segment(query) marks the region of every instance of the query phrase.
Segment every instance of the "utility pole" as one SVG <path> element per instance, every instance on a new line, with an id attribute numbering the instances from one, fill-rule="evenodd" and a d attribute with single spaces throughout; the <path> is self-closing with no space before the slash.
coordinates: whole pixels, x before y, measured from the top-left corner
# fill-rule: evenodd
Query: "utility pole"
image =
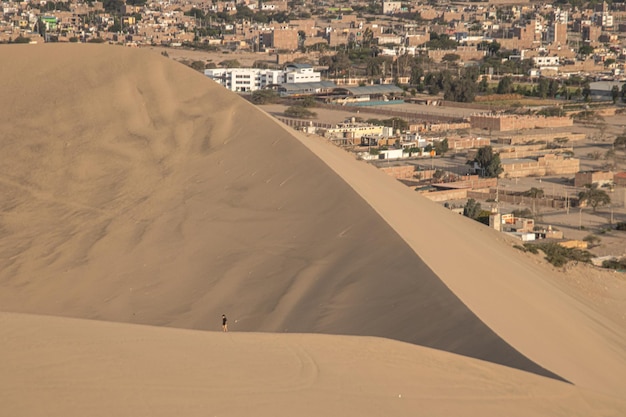
<path id="1" fill-rule="evenodd" d="M 579 209 L 579 230 L 582 230 L 582 205 Z"/>

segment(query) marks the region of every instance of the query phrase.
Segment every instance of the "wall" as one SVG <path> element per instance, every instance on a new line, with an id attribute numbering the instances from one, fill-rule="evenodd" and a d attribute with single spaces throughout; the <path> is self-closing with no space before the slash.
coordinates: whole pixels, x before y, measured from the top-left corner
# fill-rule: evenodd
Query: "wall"
<path id="1" fill-rule="evenodd" d="M 428 57 L 437 63 L 441 62 L 443 57 L 447 54 L 454 54 L 459 55 L 461 61 L 482 60 L 485 55 L 485 51 L 478 50 L 474 47 L 458 47 L 457 49 L 449 50 L 428 50 Z"/>
<path id="2" fill-rule="evenodd" d="M 473 115 L 469 117 L 472 128 L 483 129 L 497 131 L 506 131 L 528 129 L 547 127 L 558 127 L 573 126 L 573 119 L 569 117 L 552 117 L 530 116 L 487 115 Z"/>
<path id="3" fill-rule="evenodd" d="M 468 129 L 472 126 L 470 124 L 465 122 L 455 123 L 433 123 L 423 122 L 425 123 L 413 124 L 409 125 L 409 132 L 424 132 L 428 131 L 433 132 L 445 132 L 451 130 Z"/>
<path id="4" fill-rule="evenodd" d="M 556 138 L 560 138 L 564 137 L 568 138 L 568 143 L 579 141 L 586 139 L 586 134 L 582 133 L 560 132 L 550 133 L 529 134 L 517 135 L 509 137 L 499 137 L 495 139 L 496 143 L 501 144 L 515 145 L 528 143 L 531 142 L 545 142 L 553 142 Z"/>
<path id="5" fill-rule="evenodd" d="M 429 192 L 422 192 L 421 194 L 425 197 L 432 201 L 438 202 L 442 202 L 452 200 L 459 200 L 466 199 L 468 190 L 466 189 L 461 189 L 457 190 L 448 190 Z"/>
<path id="6" fill-rule="evenodd" d="M 397 179 L 403 179 L 414 178 L 415 167 L 411 165 L 412 166 L 404 166 L 384 167 L 380 168 L 380 170 L 393 177 Z"/>
<path id="7" fill-rule="evenodd" d="M 557 149 L 550 150 L 546 150 L 544 145 L 538 145 L 534 146 L 520 146 L 509 148 L 502 148 L 498 150 L 501 160 L 508 159 L 520 159 L 532 157 L 537 157 L 544 156 L 549 153 L 550 154 L 562 154 L 565 152 L 573 152 L 573 147 L 565 147 Z"/>
<path id="8" fill-rule="evenodd" d="M 516 178 L 532 176 L 559 175 L 569 175 L 577 173 L 580 168 L 580 163 L 579 159 L 573 158 L 566 159 L 560 156 L 554 155 L 546 155 L 542 157 L 539 157 L 537 161 L 530 159 L 523 161 L 518 161 L 511 163 L 502 162 L 503 171 L 500 175 L 500 177 Z"/>

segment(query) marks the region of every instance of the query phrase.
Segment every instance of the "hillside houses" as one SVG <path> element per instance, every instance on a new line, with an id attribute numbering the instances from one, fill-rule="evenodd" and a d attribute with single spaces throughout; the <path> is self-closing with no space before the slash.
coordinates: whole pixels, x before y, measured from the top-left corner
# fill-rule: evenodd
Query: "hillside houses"
<path id="1" fill-rule="evenodd" d="M 4 1 L 0 14 L 0 42 L 79 42 L 102 41 L 134 45 L 189 45 L 235 49 L 283 54 L 298 51 L 321 51 L 364 46 L 377 48 L 378 53 L 396 58 L 403 55 L 426 55 L 437 63 L 447 56 L 457 56 L 461 66 L 481 61 L 499 48 L 512 51 L 511 59 L 533 59 L 536 75 L 565 76 L 577 73 L 601 73 L 611 76 L 623 75 L 626 49 L 626 5 L 601 3 L 592 9 L 581 9 L 544 3 L 505 5 L 483 4 L 451 5 L 446 4 L 434 6 L 416 1 L 353 2 L 348 8 L 343 2 L 302 3 L 291 10 L 287 1 L 277 0 L 259 2 L 246 0 L 221 1 L 156 1 L 138 5 L 123 4 L 115 9 L 105 8 L 103 2 L 68 1 L 55 3 L 40 1 Z M 438 43 L 432 40 L 445 38 L 450 42 Z"/>

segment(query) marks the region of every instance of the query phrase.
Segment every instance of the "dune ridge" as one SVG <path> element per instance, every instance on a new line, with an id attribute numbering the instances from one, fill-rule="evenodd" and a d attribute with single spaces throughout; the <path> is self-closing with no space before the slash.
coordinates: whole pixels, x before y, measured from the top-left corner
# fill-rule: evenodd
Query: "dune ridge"
<path id="1" fill-rule="evenodd" d="M 10 65 L 0 66 L 0 86 L 8 99 L 0 103 L 1 148 L 0 189 L 4 197 L 0 205 L 0 311 L 60 316 L 201 330 L 218 330 L 221 313 L 229 314 L 231 330 L 250 333 L 250 344 L 263 332 L 370 336 L 394 339 L 443 351 L 442 362 L 450 352 L 550 377 L 553 381 L 533 375 L 535 383 L 550 390 L 571 389 L 557 379 L 569 380 L 581 389 L 620 397 L 625 367 L 623 328 L 558 291 L 545 277 L 546 271 L 533 265 L 492 232 L 421 199 L 380 172 L 316 138 L 295 134 L 240 98 L 218 86 L 199 73 L 151 52 L 103 45 L 1 46 L 0 57 Z M 32 343 L 33 334 L 16 332 L 10 347 Z M 622 409 L 622 404 L 608 399 L 605 416 Z M 499 382 L 508 379 L 507 370 L 493 374 Z M 172 338 L 174 329 L 163 329 L 163 338 Z M 250 360 L 263 361 L 261 352 Z"/>

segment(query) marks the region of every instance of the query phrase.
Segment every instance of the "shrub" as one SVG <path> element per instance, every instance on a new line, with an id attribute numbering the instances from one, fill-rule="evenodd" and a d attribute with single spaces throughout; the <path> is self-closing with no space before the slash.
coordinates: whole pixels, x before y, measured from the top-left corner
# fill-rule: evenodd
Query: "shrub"
<path id="1" fill-rule="evenodd" d="M 16 37 L 14 41 L 13 39 L 13 43 L 19 43 L 21 44 L 30 43 L 30 39 L 29 37 L 25 37 L 20 35 L 21 36 Z"/>
<path id="2" fill-rule="evenodd" d="M 536 254 L 538 253 L 538 249 L 536 245 L 525 243 L 523 246 L 525 250 L 534 254 Z"/>
<path id="3" fill-rule="evenodd" d="M 306 108 L 315 107 L 317 106 L 317 103 L 314 97 L 308 96 L 307 95 L 299 104 L 299 105 Z"/>
<path id="4" fill-rule="evenodd" d="M 626 270 L 626 257 L 622 257 L 621 259 L 617 260 L 613 259 L 611 260 L 607 260 L 603 261 L 602 266 L 603 268 L 619 270 Z"/>
<path id="5" fill-rule="evenodd" d="M 626 231 L 626 222 L 618 222 L 616 226 L 616 230 L 625 231 Z"/>
<path id="6" fill-rule="evenodd" d="M 534 216 L 531 210 L 527 208 L 523 209 L 517 209 L 512 211 L 512 213 L 515 217 L 528 218 L 534 218 Z"/>
<path id="7" fill-rule="evenodd" d="M 278 94 L 273 90 L 257 90 L 252 93 L 251 98 L 252 103 L 257 104 L 267 104 L 276 102 L 278 98 Z"/>
<path id="8" fill-rule="evenodd" d="M 475 220 L 488 226 L 489 224 L 489 220 L 491 213 L 491 211 L 489 210 L 481 210 L 478 216 Z"/>
<path id="9" fill-rule="evenodd" d="M 551 264 L 557 267 L 564 266 L 570 261 L 582 262 L 589 263 L 593 255 L 587 251 L 574 248 L 566 248 L 554 242 L 549 243 L 525 244 L 525 246 L 530 252 L 530 246 L 533 246 L 545 253 L 545 259 Z"/>
<path id="10" fill-rule="evenodd" d="M 304 107 L 300 106 L 289 106 L 284 112 L 285 115 L 290 117 L 301 118 L 313 118 L 317 116 L 317 114 L 316 113 L 311 111 Z"/>
<path id="11" fill-rule="evenodd" d="M 583 240 L 589 244 L 589 247 L 593 247 L 598 245 L 601 241 L 602 240 L 598 237 L 594 235 L 591 234 L 584 237 Z"/>

